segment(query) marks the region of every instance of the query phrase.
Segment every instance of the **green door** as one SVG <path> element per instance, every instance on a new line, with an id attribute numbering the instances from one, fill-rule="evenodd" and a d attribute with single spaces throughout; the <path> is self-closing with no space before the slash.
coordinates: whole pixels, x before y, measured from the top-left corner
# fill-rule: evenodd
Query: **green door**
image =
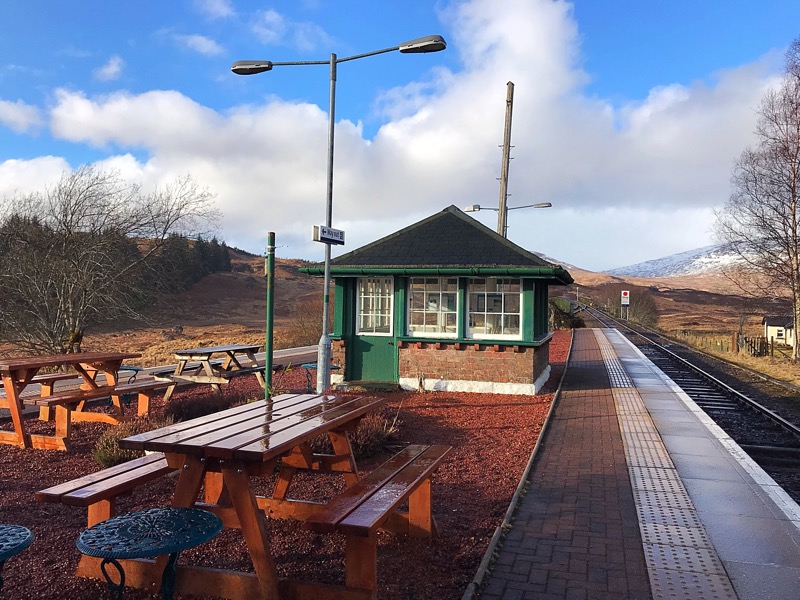
<path id="1" fill-rule="evenodd" d="M 353 381 L 373 381 L 398 382 L 398 354 L 393 328 L 394 304 L 394 286 L 392 277 L 359 277 L 356 287 L 356 329 L 348 353 L 348 380 Z"/>

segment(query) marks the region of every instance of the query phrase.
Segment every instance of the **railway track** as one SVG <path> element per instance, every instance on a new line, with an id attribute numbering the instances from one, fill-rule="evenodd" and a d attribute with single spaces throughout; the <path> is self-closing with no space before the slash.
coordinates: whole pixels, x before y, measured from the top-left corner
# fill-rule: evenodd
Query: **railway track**
<path id="1" fill-rule="evenodd" d="M 746 369 L 741 369 L 693 349 L 677 344 L 655 332 L 621 322 L 593 309 L 588 309 L 587 326 L 594 320 L 598 326 L 615 328 L 625 335 L 660 369 L 666 374 L 770 475 L 795 501 L 800 502 L 800 409 L 800 396 L 795 386 L 784 386 L 775 380 L 761 377 Z"/>

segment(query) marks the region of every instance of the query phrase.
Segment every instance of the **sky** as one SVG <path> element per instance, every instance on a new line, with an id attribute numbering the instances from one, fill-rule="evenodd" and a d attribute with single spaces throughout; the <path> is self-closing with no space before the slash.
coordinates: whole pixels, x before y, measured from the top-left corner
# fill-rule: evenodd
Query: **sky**
<path id="1" fill-rule="evenodd" d="M 221 216 L 212 233 L 232 246 L 263 255 L 269 230 L 276 232 L 278 257 L 323 260 L 323 246 L 311 240 L 312 226 L 325 223 L 330 73 L 328 64 L 283 66 L 255 76 L 237 76 L 229 70 L 234 60 L 329 61 L 332 52 L 338 56 L 335 107 L 333 227 L 346 231 L 346 246 L 333 247 L 334 256 L 374 241 L 452 205 L 488 207 L 470 215 L 495 230 L 499 200 L 507 83 L 514 85 L 508 200 L 508 237 L 521 246 L 565 264 L 599 272 L 713 244 L 714 211 L 728 200 L 734 160 L 755 141 L 756 109 L 766 90 L 778 84 L 787 46 L 800 34 L 800 4 L 795 0 L 573 0 L 292 0 L 255 2 L 248 0 L 70 0 L 4 0 L 0 5 L 0 199 L 44 190 L 65 172 L 90 162 L 152 190 L 187 174 L 214 194 Z M 388 48 L 431 33 L 445 37 L 447 50 L 425 54 L 389 52 L 345 62 L 340 59 Z M 550 209 L 512 208 L 540 202 L 553 203 Z"/>

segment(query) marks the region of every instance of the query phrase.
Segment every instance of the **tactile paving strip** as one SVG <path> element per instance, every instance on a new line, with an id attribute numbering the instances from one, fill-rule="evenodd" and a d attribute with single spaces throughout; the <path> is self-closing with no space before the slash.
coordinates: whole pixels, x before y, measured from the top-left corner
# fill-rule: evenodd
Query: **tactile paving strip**
<path id="1" fill-rule="evenodd" d="M 651 590 L 654 600 L 696 600 L 703 599 L 736 600 L 737 596 L 720 560 L 704 529 L 695 509 L 638 392 L 623 367 L 610 341 L 602 330 L 596 329 L 595 333 L 609 376 L 616 405 L 640 527 L 651 586 Z M 641 363 L 625 358 L 639 370 Z"/>
<path id="2" fill-rule="evenodd" d="M 700 527 L 692 527 L 643 522 L 640 526 L 643 542 L 647 544 L 654 544 L 684 546 L 688 540 L 690 546 L 701 548 L 709 548 L 713 547 L 710 540 L 707 535 L 704 528 Z"/>
<path id="3" fill-rule="evenodd" d="M 595 329 L 594 331 L 609 377 L 612 388 L 629 388 L 633 387 L 633 383 L 621 363 L 608 340 L 601 330 Z"/>
<path id="4" fill-rule="evenodd" d="M 723 575 L 725 571 L 713 548 L 698 548 L 680 545 L 672 545 L 650 544 L 644 543 L 644 549 L 648 563 L 654 569 L 665 569 L 673 571 L 687 571 L 697 573 Z"/>
<path id="5" fill-rule="evenodd" d="M 699 528 L 703 525 L 695 513 L 682 508 L 672 507 L 665 505 L 654 506 L 643 506 L 637 507 L 637 512 L 641 528 L 642 523 L 655 523 L 663 525 L 680 527 L 695 528 Z"/>
<path id="6" fill-rule="evenodd" d="M 655 599 L 672 599 L 683 598 L 691 600 L 725 600 L 737 598 L 730 581 L 727 575 L 710 575 L 696 572 L 678 571 L 671 571 L 663 569 L 659 569 L 650 571 L 650 579 L 653 597 Z"/>

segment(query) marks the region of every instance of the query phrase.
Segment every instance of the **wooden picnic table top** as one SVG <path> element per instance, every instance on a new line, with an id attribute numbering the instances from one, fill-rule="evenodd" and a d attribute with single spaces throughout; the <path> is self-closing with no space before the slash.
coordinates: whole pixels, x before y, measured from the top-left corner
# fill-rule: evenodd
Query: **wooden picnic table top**
<path id="1" fill-rule="evenodd" d="M 6 372 L 23 369 L 35 369 L 54 366 L 73 364 L 98 364 L 110 362 L 122 361 L 131 358 L 138 358 L 142 355 L 137 353 L 103 352 L 93 352 L 76 353 L 0 358 L 0 372 Z"/>
<path id="2" fill-rule="evenodd" d="M 122 439 L 119 443 L 121 448 L 177 453 L 209 458 L 228 459 L 263 463 L 279 457 L 320 434 L 342 427 L 383 405 L 387 399 L 376 397 L 341 397 L 310 394 L 283 394 L 267 400 L 262 400 Z"/>
<path id="3" fill-rule="evenodd" d="M 222 345 L 179 350 L 173 351 L 176 356 L 205 354 L 210 355 L 216 353 L 245 352 L 258 350 L 261 346 L 257 344 L 253 345 L 243 344 L 231 344 L 227 345 Z"/>

